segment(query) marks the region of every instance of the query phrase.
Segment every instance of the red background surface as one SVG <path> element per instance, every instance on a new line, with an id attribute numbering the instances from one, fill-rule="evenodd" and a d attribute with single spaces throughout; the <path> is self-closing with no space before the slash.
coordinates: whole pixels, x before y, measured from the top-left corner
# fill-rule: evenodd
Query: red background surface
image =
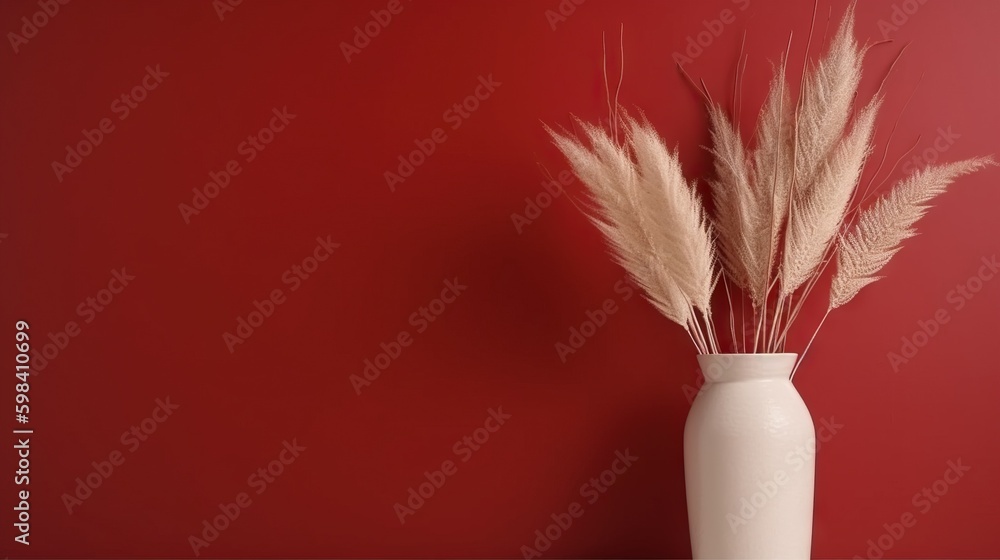
<path id="1" fill-rule="evenodd" d="M 81 331 L 31 382 L 31 547 L 13 544 L 14 450 L 4 445 L 3 554 L 15 557 L 192 557 L 188 538 L 241 491 L 254 500 L 201 556 L 516 557 L 572 501 L 582 502 L 579 488 L 625 450 L 640 458 L 543 554 L 547 557 L 683 557 L 689 555 L 681 448 L 682 427 L 699 372 L 687 337 L 637 296 L 626 302 L 613 288 L 624 272 L 608 259 L 602 239 L 565 195 L 518 232 L 512 220 L 542 189 L 540 181 L 565 169 L 540 123 L 570 125 L 570 112 L 592 121 L 607 116 L 601 70 L 601 32 L 612 38 L 610 73 L 617 73 L 617 26 L 624 24 L 625 76 L 620 101 L 643 109 L 669 142 L 679 146 L 688 175 L 708 173 L 706 115 L 670 57 L 729 8 L 735 19 L 685 68 L 726 99 L 743 29 L 750 58 L 744 86 L 743 126 L 751 127 L 774 61 L 794 29 L 792 67 L 801 63 L 812 3 L 751 0 L 745 11 L 734 2 L 586 2 L 553 28 L 545 13 L 560 6 L 552 2 L 404 2 L 402 11 L 348 63 L 340 49 L 386 2 L 243 2 L 221 20 L 210 2 L 71 2 L 19 49 L 0 48 L 1 268 L 5 370 L 13 370 L 14 320 L 29 320 L 35 349 L 73 320 Z M 995 344 L 1000 287 L 989 280 L 958 310 L 952 293 L 998 251 L 1000 194 L 993 169 L 962 181 L 942 199 L 879 282 L 829 318 L 795 381 L 816 420 L 843 424 L 819 452 L 813 554 L 819 558 L 859 556 L 907 511 L 918 519 L 886 552 L 887 557 L 1000 557 L 996 495 L 1000 482 Z M 872 94 L 901 45 L 913 40 L 892 76 L 877 138 L 882 143 L 913 87 L 917 87 L 889 147 L 888 167 L 916 141 L 915 155 L 933 147 L 938 128 L 953 131 L 942 161 L 996 152 L 1000 3 L 965 0 L 920 4 L 869 56 L 861 96 Z M 221 336 L 273 290 L 281 288 L 287 300 L 231 354 Z M 392 193 L 383 174 L 439 126 L 448 139 Z M 233 158 L 243 171 L 187 225 L 177 209 Z M 403 525 L 392 507 L 449 458 L 459 467 Z M 107 116 L 116 126 L 73 172 L 58 180 L 51 164 Z M 404 329 L 414 340 L 360 396 L 349 379 Z M 294 293 L 280 278 L 326 235 L 341 246 Z M 564 363 L 554 348 L 610 297 L 619 309 Z M 126 460 L 70 515 L 62 498 L 115 450 Z M 859 5 L 857 35 L 874 43 L 904 3 L 880 0 Z M 180 407 L 133 453 L 119 438 L 167 396 Z M 407 320 L 455 277 L 468 288 L 422 334 Z M 284 106 L 297 117 L 248 164 L 237 147 Z M 170 75 L 122 121 L 110 105 L 157 64 Z M 512 417 L 465 463 L 452 449 L 500 406 Z M 75 311 L 122 267 L 136 278 L 88 323 Z M 292 438 L 306 448 L 260 496 L 246 478 L 275 458 Z M 959 458 L 972 469 L 925 513 L 911 501 Z M 501 85 L 454 131 L 443 113 L 490 75 Z M 942 308 L 949 317 L 915 356 L 894 370 L 888 357 Z M 0 29 L 15 33 L 39 7 L 21 0 L 0 6 Z M 800 350 L 819 316 L 820 297 L 801 322 L 789 348 Z M 813 47 L 818 51 L 831 9 L 835 24 L 846 3 L 823 1 Z M 14 378 L 6 378 L 2 422 L 13 430 Z"/>

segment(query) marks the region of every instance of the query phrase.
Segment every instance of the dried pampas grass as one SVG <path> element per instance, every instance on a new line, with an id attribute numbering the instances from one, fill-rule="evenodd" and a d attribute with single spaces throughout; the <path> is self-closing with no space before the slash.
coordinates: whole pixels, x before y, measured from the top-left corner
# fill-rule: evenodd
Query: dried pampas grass
<path id="1" fill-rule="evenodd" d="M 913 174 L 897 184 L 894 188 L 861 214 L 855 227 L 843 237 L 839 245 L 837 255 L 837 270 L 832 280 L 829 307 L 833 309 L 846 304 L 864 287 L 882 277 L 876 275 L 891 259 L 899 249 L 902 241 L 917 234 L 913 226 L 925 213 L 929 207 L 927 203 L 943 192 L 958 177 L 997 163 L 991 157 L 982 157 L 942 165 L 930 166 Z"/>
<path id="2" fill-rule="evenodd" d="M 706 214 L 695 183 L 685 179 L 677 151 L 671 151 L 649 122 L 625 115 L 619 107 L 609 110 L 609 130 L 577 120 L 582 135 L 545 128 L 589 191 L 593 204 L 591 219 L 608 240 L 615 258 L 644 290 L 648 300 L 664 315 L 685 328 L 700 353 L 723 352 L 714 324 L 711 301 L 720 278 L 724 280 L 733 352 L 776 352 L 785 350 L 788 331 L 829 263 L 836 261 L 826 313 L 851 301 L 862 288 L 875 281 L 928 208 L 927 204 L 957 178 L 996 163 L 988 157 L 930 166 L 909 175 L 866 209 L 858 199 L 858 189 L 874 140 L 882 89 L 862 105 L 857 99 L 862 66 L 868 47 L 855 41 L 853 4 L 844 16 L 824 55 L 803 70 L 799 94 L 794 100 L 787 83 L 787 53 L 774 69 L 768 94 L 751 137 L 745 140 L 735 119 L 702 88 L 698 90 L 706 100 L 715 176 L 708 179 L 715 212 Z"/>
<path id="3" fill-rule="evenodd" d="M 625 143 L 620 145 L 604 129 L 578 121 L 586 136 L 586 142 L 571 134 L 547 129 L 556 144 L 567 157 L 574 172 L 589 189 L 597 210 L 590 217 L 608 240 L 618 261 L 644 290 L 648 298 L 662 314 L 687 329 L 698 349 L 706 353 L 719 350 L 714 334 L 704 330 L 702 324 L 711 324 L 711 298 L 717 279 L 712 231 L 694 183 L 688 184 L 683 175 L 677 154 L 668 150 L 659 136 L 649 123 L 626 117 Z M 701 313 L 701 323 L 695 312 Z"/>
<path id="4" fill-rule="evenodd" d="M 832 41 L 827 53 L 804 78 L 800 109 L 796 124 L 798 130 L 795 157 L 795 175 L 799 183 L 807 188 L 815 184 L 812 179 L 821 169 L 829 154 L 840 141 L 849 121 L 852 106 L 861 77 L 862 63 L 867 47 L 860 47 L 853 36 L 854 16 L 853 6 L 848 9 Z"/>
<path id="5" fill-rule="evenodd" d="M 876 98 L 863 109 L 855 121 L 852 130 L 842 137 L 813 174 L 814 179 L 793 193 L 789 223 L 786 234 L 781 277 L 781 296 L 788 296 L 802 286 L 817 270 L 830 243 L 834 238 L 847 212 L 849 202 L 860 178 L 865 161 L 871 150 L 871 141 L 879 102 Z"/>
<path id="6" fill-rule="evenodd" d="M 715 227 L 719 234 L 720 258 L 725 269 L 738 287 L 744 290 L 758 307 L 764 302 L 766 288 L 764 278 L 773 261 L 768 243 L 770 238 L 759 233 L 771 227 L 772 203 L 771 191 L 759 185 L 754 179 L 755 170 L 748 160 L 742 139 L 720 106 L 712 104 L 709 108 L 710 128 L 714 146 L 712 150 L 717 178 L 709 180 L 716 209 L 714 220 Z"/>

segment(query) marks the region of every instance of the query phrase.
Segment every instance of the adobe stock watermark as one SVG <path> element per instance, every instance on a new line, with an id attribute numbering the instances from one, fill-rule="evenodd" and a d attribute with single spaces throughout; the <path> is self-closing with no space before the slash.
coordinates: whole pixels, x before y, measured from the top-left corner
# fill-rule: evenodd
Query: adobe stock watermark
<path id="1" fill-rule="evenodd" d="M 569 170 L 563 170 L 556 177 L 540 182 L 543 189 L 533 197 L 524 197 L 525 207 L 522 215 L 514 211 L 510 217 L 515 231 L 520 235 L 528 225 L 530 225 L 541 216 L 543 211 L 549 207 L 559 197 L 564 193 L 564 187 L 569 186 L 577 179 Z"/>
<path id="2" fill-rule="evenodd" d="M 737 508 L 732 512 L 726 514 L 726 519 L 733 534 L 737 534 L 740 528 L 747 524 L 775 498 L 794 476 L 804 468 L 808 461 L 815 457 L 822 445 L 830 442 L 845 426 L 836 422 L 834 417 L 822 419 L 816 430 L 816 438 L 810 441 L 805 445 L 799 445 L 785 456 L 785 463 L 788 468 L 780 468 L 775 470 L 771 477 L 764 480 L 757 479 L 757 490 L 750 495 L 741 497 Z"/>
<path id="3" fill-rule="evenodd" d="M 716 380 L 731 366 L 735 359 L 732 354 L 724 354 L 717 360 L 713 360 L 707 371 L 700 371 L 702 375 L 697 378 L 695 385 L 688 384 L 682 385 L 682 390 L 687 400 L 689 405 L 694 403 L 695 398 L 707 387 L 707 382 Z M 755 326 L 752 322 L 744 325 L 744 328 L 754 328 Z"/>
<path id="4" fill-rule="evenodd" d="M 929 0 L 904 0 L 903 2 L 893 3 L 890 14 L 888 18 L 883 18 L 878 20 L 878 28 L 882 35 L 883 40 L 888 40 L 892 34 L 899 31 L 919 10 Z"/>
<path id="5" fill-rule="evenodd" d="M 675 50 L 672 55 L 673 61 L 682 66 L 691 63 L 702 55 L 724 32 L 729 25 L 735 23 L 738 14 L 745 11 L 750 6 L 750 0 L 731 0 L 737 10 L 725 8 L 719 12 L 718 16 L 710 20 L 702 20 L 702 29 L 696 33 L 687 36 L 683 52 Z"/>
<path id="6" fill-rule="evenodd" d="M 110 277 L 105 288 L 101 288 L 96 292 L 82 300 L 75 308 L 77 314 L 83 321 L 84 325 L 92 323 L 125 289 L 136 277 L 128 272 L 124 266 L 118 269 L 110 271 Z M 72 320 L 66 322 L 62 329 L 48 333 L 48 343 L 34 346 L 31 352 L 34 376 L 43 371 L 47 366 L 66 350 L 71 340 L 80 335 L 82 331 L 81 324 Z"/>
<path id="7" fill-rule="evenodd" d="M 284 289 L 279 287 L 272 290 L 266 295 L 263 301 L 255 300 L 251 303 L 253 309 L 247 313 L 245 317 L 241 315 L 236 318 L 236 326 L 233 332 L 226 331 L 222 334 L 222 338 L 230 354 L 234 353 L 238 345 L 244 344 L 263 323 L 274 314 L 278 306 L 286 302 L 287 298 Z M 289 293 L 297 291 L 302 285 L 304 281 L 310 278 L 318 269 L 321 264 L 329 259 L 340 244 L 332 241 L 330 234 L 324 237 L 317 237 L 315 246 L 310 254 L 287 269 L 279 276 L 283 286 L 287 286 Z"/>
<path id="8" fill-rule="evenodd" d="M 971 470 L 971 466 L 962 463 L 961 457 L 946 462 L 946 468 L 942 476 L 913 495 L 911 503 L 916 512 L 909 510 L 903 512 L 897 520 L 893 520 L 883 525 L 884 532 L 878 536 L 868 540 L 864 556 L 857 554 L 853 556 L 853 560 L 873 560 L 880 559 L 890 550 L 917 524 L 919 517 L 930 512 L 937 503 Z"/>
<path id="9" fill-rule="evenodd" d="M 918 154 L 914 154 L 907 162 L 903 164 L 902 169 L 905 173 L 912 173 L 925 166 L 933 164 L 938 160 L 941 155 L 949 150 L 961 136 L 961 135 L 952 131 L 952 126 L 946 128 L 942 127 L 937 128 L 937 133 L 931 145 Z"/>
<path id="10" fill-rule="evenodd" d="M 408 153 L 400 154 L 397 159 L 398 164 L 395 170 L 386 170 L 383 175 L 390 192 L 396 192 L 396 186 L 403 183 L 415 173 L 416 169 L 423 165 L 449 137 L 444 128 L 438 127 L 432 130 L 427 137 L 414 139 L 413 143 L 416 148 Z M 502 84 L 494 79 L 492 73 L 485 76 L 480 75 L 472 94 L 468 95 L 445 110 L 442 114 L 442 119 L 449 127 L 451 131 L 456 131 L 480 108 L 481 104 L 490 98 Z"/>
<path id="11" fill-rule="evenodd" d="M 551 29 L 555 31 L 560 23 L 564 23 L 572 15 L 576 12 L 577 8 L 584 4 L 587 0 L 561 0 L 553 9 L 549 9 L 545 11 L 544 15 Z"/>
<path id="12" fill-rule="evenodd" d="M 125 453 L 120 449 L 114 449 L 103 459 L 91 462 L 92 471 L 75 479 L 76 485 L 72 492 L 63 492 L 61 499 L 69 515 L 74 514 L 74 508 L 78 508 L 93 495 L 94 491 L 101 487 L 126 461 L 129 456 L 134 453 L 158 430 L 159 426 L 167 421 L 180 407 L 167 397 L 155 399 L 155 406 L 149 416 L 137 423 L 121 434 L 120 443 L 125 449 Z"/>
<path id="13" fill-rule="evenodd" d="M 60 12 L 61 7 L 67 5 L 71 0 L 38 0 L 37 4 L 38 10 L 31 14 L 21 18 L 21 22 L 20 33 L 14 32 L 8 32 L 7 37 L 15 54 L 20 52 L 21 47 L 37 36 L 40 31 Z"/>
<path id="14" fill-rule="evenodd" d="M 189 535 L 187 541 L 195 557 L 200 557 L 202 550 L 214 544 L 227 529 L 239 518 L 243 511 L 253 504 L 253 499 L 248 491 L 242 491 L 235 494 L 233 501 L 220 502 L 217 507 L 219 513 L 202 521 L 200 531 Z M 258 496 L 264 493 L 306 449 L 297 443 L 297 438 L 293 438 L 290 442 L 286 440 L 282 442 L 282 448 L 276 457 L 264 466 L 251 473 L 246 480 L 246 485 Z"/>
<path id="15" fill-rule="evenodd" d="M 624 451 L 616 450 L 615 455 L 608 469 L 604 470 L 596 476 L 583 483 L 579 490 L 580 497 L 584 499 L 584 503 L 577 501 L 570 502 L 565 511 L 550 514 L 551 523 L 541 529 L 537 529 L 534 534 L 534 541 L 530 544 L 522 545 L 520 549 L 521 554 L 524 559 L 539 558 L 567 531 L 571 528 L 575 520 L 583 516 L 588 506 L 593 506 L 639 458 L 631 454 L 627 447 Z"/>
<path id="16" fill-rule="evenodd" d="M 389 0 L 385 7 L 369 11 L 370 19 L 364 23 L 353 28 L 354 34 L 350 42 L 342 41 L 340 47 L 342 53 L 348 63 L 352 63 L 352 57 L 360 54 L 381 32 L 387 28 L 396 16 L 403 12 L 404 6 L 401 0 Z"/>
<path id="17" fill-rule="evenodd" d="M 186 225 L 190 224 L 191 217 L 197 215 L 208 207 L 209 203 L 218 196 L 231 183 L 232 179 L 243 171 L 240 161 L 234 158 L 229 160 L 220 171 L 210 171 L 208 174 L 210 181 L 201 187 L 192 189 L 193 197 L 190 205 L 181 202 L 178 206 L 180 214 Z M 280 110 L 275 106 L 271 111 L 272 115 L 267 124 L 238 144 L 235 149 L 245 165 L 254 161 L 297 116 L 289 112 L 287 106 L 283 106 Z"/>
<path id="18" fill-rule="evenodd" d="M 212 6 L 220 22 L 224 21 L 226 15 L 235 11 L 236 8 L 242 4 L 243 0 L 212 0 Z"/>
<path id="19" fill-rule="evenodd" d="M 414 334 L 418 335 L 424 333 L 434 321 L 441 317 L 449 306 L 454 303 L 461 294 L 469 287 L 460 283 L 459 278 L 445 279 L 439 297 L 433 299 L 425 305 L 420 307 L 409 315 L 408 324 L 414 328 L 413 334 L 409 329 L 402 330 L 387 343 L 382 341 L 379 345 L 380 351 L 372 358 L 366 358 L 363 362 L 364 367 L 361 374 L 350 374 L 349 380 L 357 395 L 360 396 L 362 388 L 369 386 L 402 355 L 403 350 L 413 344 Z"/>
<path id="20" fill-rule="evenodd" d="M 442 462 L 439 470 L 424 471 L 424 480 L 415 487 L 411 486 L 407 491 L 407 498 L 402 502 L 396 502 L 393 506 L 393 510 L 402 526 L 406 523 L 406 516 L 412 516 L 428 502 L 444 485 L 448 480 L 458 472 L 458 466 L 469 461 L 478 450 L 490 440 L 492 434 L 496 433 L 511 418 L 511 414 L 503 412 L 501 405 L 487 410 L 487 416 L 482 426 L 453 444 L 452 451 L 459 461 L 448 459 Z"/>
<path id="21" fill-rule="evenodd" d="M 978 269 L 963 282 L 958 284 L 945 295 L 945 302 L 951 306 L 942 305 L 927 319 L 918 320 L 916 324 L 917 328 L 911 334 L 901 337 L 901 345 L 898 351 L 890 351 L 885 355 L 894 372 L 899 372 L 901 367 L 906 364 L 916 356 L 920 349 L 928 345 L 931 340 L 940 333 L 944 325 L 952 320 L 952 313 L 962 310 L 984 289 L 985 285 L 995 277 L 1000 269 L 1000 262 L 995 254 L 990 257 L 982 257 Z"/>
<path id="22" fill-rule="evenodd" d="M 569 356 L 574 354 L 578 351 L 606 324 L 608 319 L 620 310 L 619 302 L 627 302 L 633 297 L 635 290 L 626 277 L 615 283 L 613 288 L 617 297 L 606 298 L 598 308 L 593 310 L 587 310 L 584 314 L 586 318 L 578 326 L 573 326 L 568 329 L 569 335 L 565 342 L 559 341 L 555 343 L 554 348 L 561 362 L 565 364 Z"/>
<path id="23" fill-rule="evenodd" d="M 59 183 L 63 182 L 65 176 L 74 171 L 82 164 L 83 160 L 94 152 L 116 128 L 115 121 L 110 117 L 106 117 L 98 121 L 96 128 L 81 130 L 82 139 L 73 144 L 67 144 L 65 148 L 66 154 L 62 161 L 55 160 L 51 161 L 51 167 Z M 159 64 L 152 66 L 146 66 L 146 72 L 137 85 L 114 99 L 110 104 L 110 110 L 117 118 L 119 122 L 128 118 L 139 105 L 146 100 L 150 92 L 157 89 L 170 74 L 162 70 Z"/>

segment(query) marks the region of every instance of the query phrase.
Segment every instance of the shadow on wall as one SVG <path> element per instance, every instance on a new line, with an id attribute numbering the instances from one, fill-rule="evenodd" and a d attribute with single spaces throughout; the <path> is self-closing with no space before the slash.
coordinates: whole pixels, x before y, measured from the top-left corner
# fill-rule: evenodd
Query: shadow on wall
<path id="1" fill-rule="evenodd" d="M 516 233 L 507 214 L 480 209 L 482 221 L 457 218 L 454 227 L 439 227 L 434 239 L 423 238 L 424 250 L 447 256 L 440 269 L 458 271 L 469 279 L 469 310 L 462 311 L 464 325 L 453 325 L 449 343 L 477 368 L 449 368 L 498 376 L 511 383 L 543 386 L 548 399 L 590 399 L 592 414 L 607 425 L 600 440 L 579 432 L 566 437 L 594 440 L 586 445 L 589 456 L 566 457 L 562 476 L 580 477 L 580 485 L 610 469 L 618 451 L 638 457 L 605 493 L 596 488 L 566 496 L 565 505 L 577 501 L 586 512 L 541 556 L 628 557 L 690 557 L 682 455 L 684 422 L 689 406 L 683 387 L 696 385 L 694 352 L 684 331 L 658 314 L 636 290 L 626 302 L 612 288 L 626 273 L 610 261 L 605 245 L 585 218 L 575 208 L 543 217 L 552 222 L 530 231 L 530 239 Z M 617 297 L 620 310 L 577 352 L 563 363 L 554 346 L 585 319 L 587 310 L 599 309 L 604 298 Z M 579 270 L 596 269 L 594 274 L 610 281 L 579 277 Z M 593 285 L 606 285 L 606 293 L 595 292 Z M 581 265 L 578 259 L 589 253 L 588 261 Z M 554 512 L 544 511 L 537 518 L 544 519 Z"/>
<path id="2" fill-rule="evenodd" d="M 603 535 L 603 541 L 585 550 L 586 556 L 598 557 L 667 558 L 691 558 L 691 552 L 687 516 L 682 449 L 683 433 L 683 419 L 688 411 L 684 400 L 670 399 L 674 408 L 667 408 L 659 403 L 649 403 L 623 418 L 614 435 L 615 442 L 635 442 L 632 451 L 646 464 L 622 475 L 623 490 L 620 501 L 612 494 L 598 524 Z"/>

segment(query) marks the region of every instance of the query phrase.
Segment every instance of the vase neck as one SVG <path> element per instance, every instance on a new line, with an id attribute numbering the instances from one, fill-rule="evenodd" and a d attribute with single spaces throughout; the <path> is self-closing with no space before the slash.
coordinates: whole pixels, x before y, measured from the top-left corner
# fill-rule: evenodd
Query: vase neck
<path id="1" fill-rule="evenodd" d="M 793 353 L 776 353 L 774 354 L 704 354 L 697 357 L 706 383 L 719 383 L 769 379 L 773 380 L 788 379 L 791 373 L 798 355 Z"/>

